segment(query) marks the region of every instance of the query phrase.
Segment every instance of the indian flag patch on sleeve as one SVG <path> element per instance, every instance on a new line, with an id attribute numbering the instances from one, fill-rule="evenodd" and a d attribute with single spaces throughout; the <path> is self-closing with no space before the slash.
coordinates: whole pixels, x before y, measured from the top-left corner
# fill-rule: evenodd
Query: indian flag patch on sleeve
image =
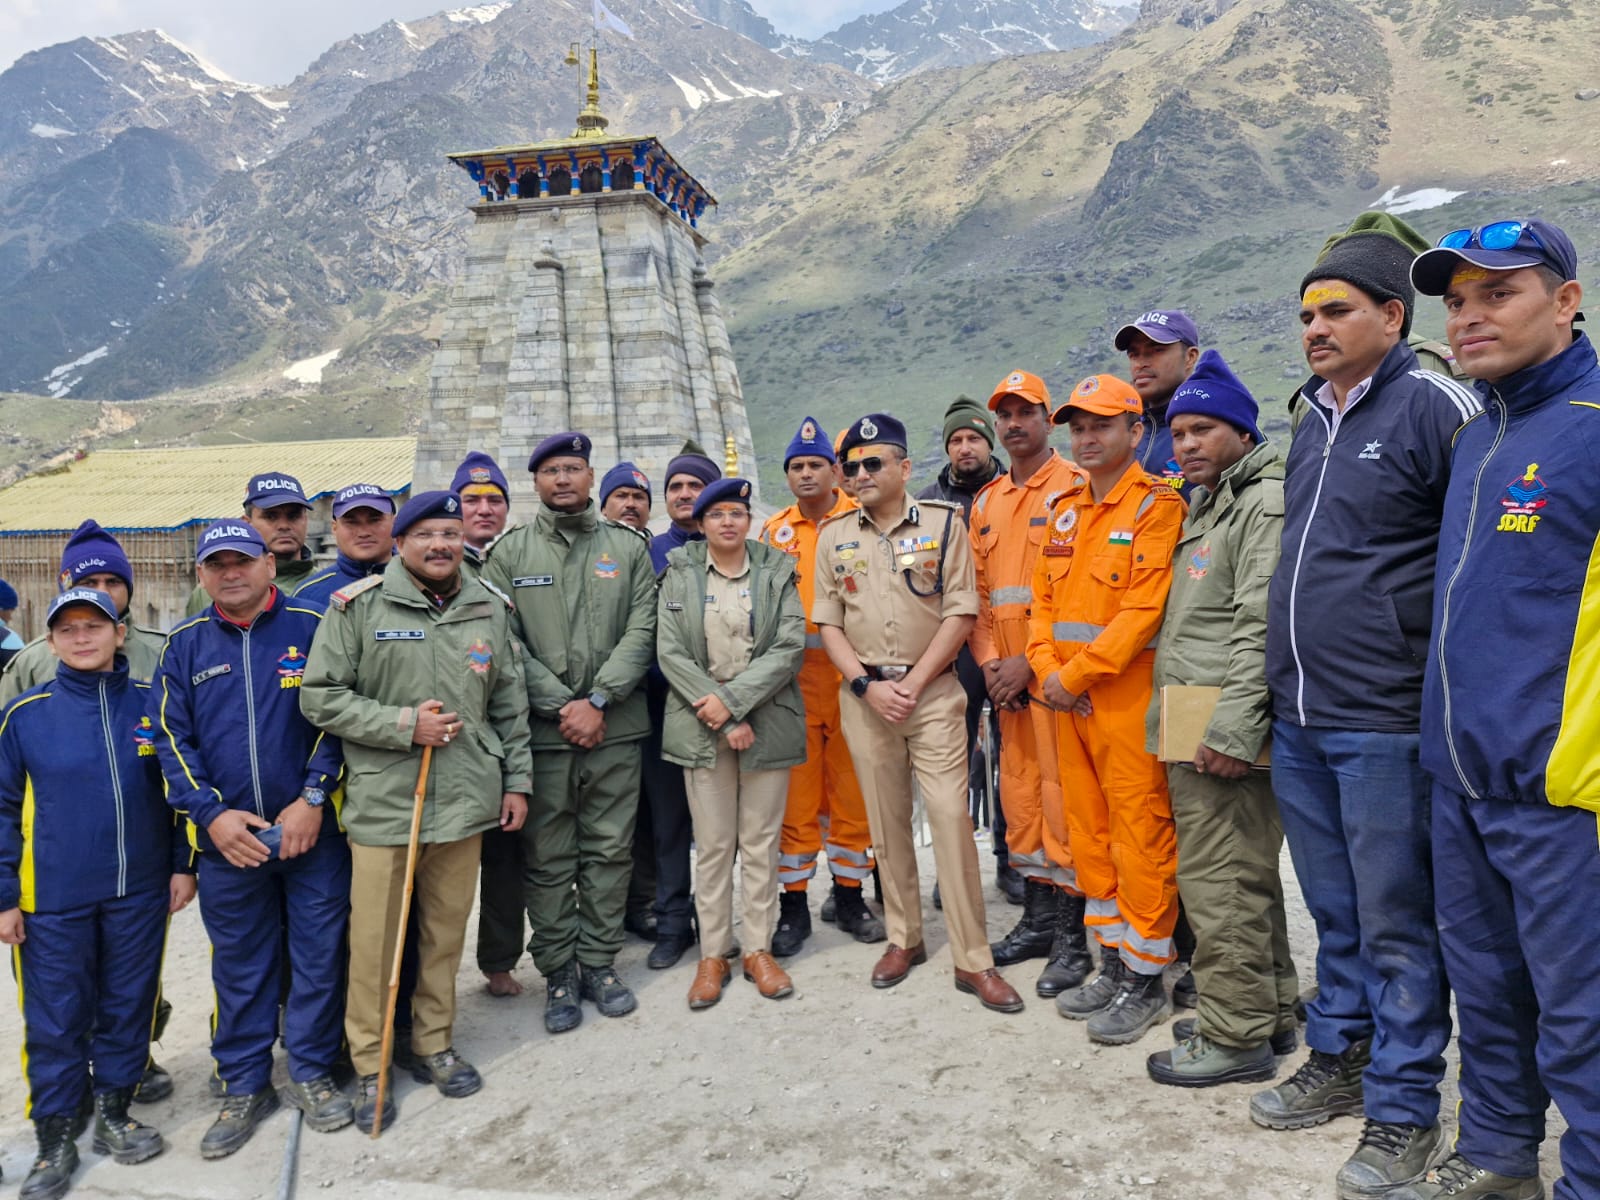
<path id="1" fill-rule="evenodd" d="M 1118 545 L 1131 546 L 1133 538 L 1133 532 L 1130 530 L 1113 530 L 1109 536 L 1108 542 L 1112 545 Z"/>

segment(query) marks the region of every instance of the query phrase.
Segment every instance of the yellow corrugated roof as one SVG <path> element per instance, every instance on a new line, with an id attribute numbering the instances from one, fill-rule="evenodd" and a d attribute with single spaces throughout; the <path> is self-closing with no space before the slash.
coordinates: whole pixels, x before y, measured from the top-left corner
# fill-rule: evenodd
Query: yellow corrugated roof
<path id="1" fill-rule="evenodd" d="M 69 532 L 91 517 L 113 531 L 168 530 L 239 514 L 250 476 L 278 470 L 299 478 L 309 500 L 329 494 L 352 482 L 373 483 L 394 494 L 409 486 L 417 447 L 415 437 L 385 438 L 287 442 L 176 448 L 96 451 L 59 472 L 30 476 L 0 491 L 0 533 Z"/>

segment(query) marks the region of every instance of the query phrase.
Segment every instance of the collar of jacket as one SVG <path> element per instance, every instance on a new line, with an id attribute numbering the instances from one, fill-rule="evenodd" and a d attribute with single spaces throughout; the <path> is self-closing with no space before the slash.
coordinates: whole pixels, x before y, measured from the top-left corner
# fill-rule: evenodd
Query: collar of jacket
<path id="1" fill-rule="evenodd" d="M 400 558 L 396 555 L 385 570 L 380 590 L 385 600 L 428 611 L 449 620 L 473 602 L 488 599 L 488 592 L 472 577 L 458 572 L 458 587 L 449 605 L 441 610 L 430 603 Z"/>
<path id="2" fill-rule="evenodd" d="M 1489 399 L 1497 399 L 1510 411 L 1527 411 L 1562 396 L 1592 375 L 1600 376 L 1600 366 L 1597 362 L 1595 348 L 1585 333 L 1577 332 L 1571 345 L 1553 358 L 1519 371 L 1493 384 L 1481 381 L 1476 384 L 1477 390 Z"/>
<path id="3" fill-rule="evenodd" d="M 658 536 L 669 551 L 690 545 L 697 542 L 704 543 L 704 535 L 697 531 L 684 531 L 677 524 L 671 524 L 668 529 Z"/>
<path id="4" fill-rule="evenodd" d="M 125 654 L 119 651 L 115 655 L 112 668 L 108 671 L 98 672 L 83 672 L 63 663 L 59 664 L 55 678 L 59 687 L 65 692 L 85 697 L 96 695 L 103 680 L 113 690 L 119 690 L 127 687 L 131 680 L 128 661 Z"/>
<path id="5" fill-rule="evenodd" d="M 1371 377 L 1371 383 L 1362 398 L 1362 404 L 1369 406 L 1382 396 L 1388 384 L 1412 371 L 1419 369 L 1419 363 L 1415 353 L 1404 339 L 1391 347 Z M 1318 405 L 1317 394 L 1328 381 L 1319 376 L 1312 375 L 1301 389 L 1304 400 L 1314 406 Z"/>
<path id="6" fill-rule="evenodd" d="M 747 568 L 752 575 L 775 561 L 780 562 L 788 571 L 793 569 L 786 553 L 752 538 L 746 538 Z M 698 571 L 707 570 L 709 563 L 709 547 L 703 537 L 696 538 L 671 551 L 668 557 L 669 565 L 681 564 Z"/>
<path id="7" fill-rule="evenodd" d="M 352 579 L 359 579 L 372 574 L 382 573 L 387 565 L 387 560 L 382 562 L 367 562 L 355 560 L 349 557 L 342 551 L 337 551 L 336 556 L 336 568 L 340 574 Z"/>
<path id="8" fill-rule="evenodd" d="M 1002 468 L 999 459 L 991 452 L 986 472 L 969 480 L 956 478 L 952 464 L 947 462 L 938 477 L 938 485 L 947 493 L 961 492 L 970 496 L 974 495 L 1000 474 Z"/>
<path id="9" fill-rule="evenodd" d="M 274 586 L 270 595 L 269 603 L 248 623 L 248 628 L 253 630 L 257 624 L 269 619 L 284 607 L 289 598 L 283 588 Z M 238 635 L 246 628 L 231 619 L 224 617 L 213 602 L 209 611 L 215 619 L 214 624 L 219 628 Z"/>
<path id="10" fill-rule="evenodd" d="M 900 512 L 885 526 L 879 528 L 869 515 L 865 505 L 860 505 L 857 510 L 858 516 L 858 527 L 863 528 L 872 527 L 886 536 L 907 522 L 916 523 L 920 520 L 920 510 L 916 501 L 908 491 L 903 497 Z"/>
<path id="11" fill-rule="evenodd" d="M 558 533 L 570 538 L 592 531 L 598 526 L 598 510 L 591 499 L 582 510 L 575 513 L 561 512 L 541 503 L 535 518 L 535 526 L 543 534 Z"/>

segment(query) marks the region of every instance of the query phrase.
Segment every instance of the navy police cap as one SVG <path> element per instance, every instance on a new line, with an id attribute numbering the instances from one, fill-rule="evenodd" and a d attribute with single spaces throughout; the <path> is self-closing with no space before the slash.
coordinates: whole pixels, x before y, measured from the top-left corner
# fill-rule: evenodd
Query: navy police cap
<path id="1" fill-rule="evenodd" d="M 695 520 L 700 520 L 711 506 L 719 502 L 728 501 L 737 502 L 749 509 L 751 501 L 751 483 L 746 479 L 735 477 L 726 477 L 714 481 L 706 485 L 695 500 L 692 515 Z"/>
<path id="2" fill-rule="evenodd" d="M 442 490 L 422 493 L 413 497 L 402 507 L 393 524 L 392 535 L 399 538 L 413 525 L 424 520 L 435 519 L 462 520 L 461 503 L 459 496 L 453 491 Z"/>
<path id="3" fill-rule="evenodd" d="M 592 448 L 592 440 L 582 432 L 566 431 L 549 436 L 536 446 L 529 459 L 528 470 L 534 473 L 545 460 L 554 457 L 578 457 L 588 464 Z"/>
<path id="4" fill-rule="evenodd" d="M 841 443 L 840 454 L 848 459 L 850 451 L 856 447 L 868 445 L 893 445 L 904 451 L 908 449 L 908 441 L 905 427 L 899 420 L 885 413 L 873 413 L 858 419 L 847 430 Z"/>

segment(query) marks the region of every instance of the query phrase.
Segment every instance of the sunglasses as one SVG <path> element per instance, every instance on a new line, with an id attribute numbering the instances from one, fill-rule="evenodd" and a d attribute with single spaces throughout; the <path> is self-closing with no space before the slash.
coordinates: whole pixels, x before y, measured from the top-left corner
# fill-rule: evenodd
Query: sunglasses
<path id="1" fill-rule="evenodd" d="M 842 469 L 844 476 L 848 478 L 854 478 L 864 469 L 867 473 L 875 475 L 889 465 L 889 461 L 880 456 L 870 456 L 856 460 L 848 461 L 843 464 Z"/>
<path id="2" fill-rule="evenodd" d="M 1439 248 L 1458 249 L 1478 248 L 1490 251 L 1506 251 L 1518 247 L 1525 235 L 1539 250 L 1546 250 L 1545 245 L 1528 223 L 1514 219 L 1490 223 L 1476 228 L 1462 228 L 1447 233 L 1438 242 Z"/>

